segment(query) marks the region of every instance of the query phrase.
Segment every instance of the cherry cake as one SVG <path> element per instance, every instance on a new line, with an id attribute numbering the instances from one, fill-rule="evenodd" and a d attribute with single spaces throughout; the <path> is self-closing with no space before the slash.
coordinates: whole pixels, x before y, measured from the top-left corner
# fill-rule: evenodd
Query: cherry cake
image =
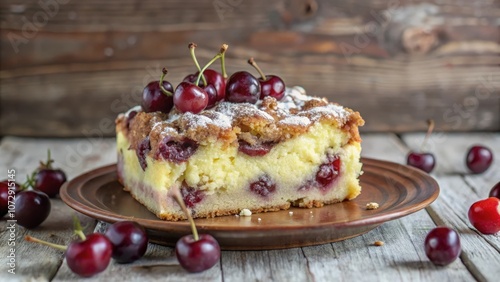
<path id="1" fill-rule="evenodd" d="M 303 87 L 286 88 L 284 97 L 278 100 L 270 95 L 254 104 L 223 101 L 196 114 L 189 112 L 181 113 L 175 107 L 167 113 L 159 112 L 145 112 L 139 107 L 132 108 L 126 113 L 119 115 L 116 122 L 118 158 L 118 176 L 126 191 L 160 218 L 167 220 L 180 220 L 186 218 L 178 205 L 170 195 L 173 187 L 179 188 L 186 204 L 195 218 L 237 214 L 243 209 L 248 209 L 255 213 L 287 209 L 292 206 L 311 208 L 353 199 L 360 194 L 359 176 L 362 166 L 360 161 L 361 143 L 358 127 L 365 124 L 359 113 L 326 100 L 306 95 Z"/>

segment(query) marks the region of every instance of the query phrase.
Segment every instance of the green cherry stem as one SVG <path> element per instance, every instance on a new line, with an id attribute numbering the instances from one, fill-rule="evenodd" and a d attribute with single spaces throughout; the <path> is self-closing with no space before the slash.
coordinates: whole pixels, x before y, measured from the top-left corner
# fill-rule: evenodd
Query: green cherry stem
<path id="1" fill-rule="evenodd" d="M 51 164 L 55 161 L 51 159 L 51 152 L 49 148 L 47 151 L 47 162 L 45 163 L 44 164 L 41 160 L 40 163 L 40 168 L 43 169 L 52 169 L 52 168 Z"/>
<path id="2" fill-rule="evenodd" d="M 164 79 L 168 72 L 169 71 L 165 68 L 162 69 L 162 74 L 160 78 L 159 85 L 161 90 L 165 95 L 169 96 L 173 96 L 173 93 L 169 91 L 164 88 L 163 83 Z"/>
<path id="3" fill-rule="evenodd" d="M 198 85 L 200 81 L 201 77 L 203 77 L 203 72 L 213 63 L 217 60 L 220 59 L 224 56 L 224 54 L 227 49 L 227 45 L 225 43 L 222 48 L 221 46 L 220 52 L 211 59 L 203 68 L 200 72 L 196 81 L 195 85 Z"/>
<path id="4" fill-rule="evenodd" d="M 250 58 L 248 61 L 248 63 L 256 69 L 260 75 L 263 80 L 266 80 L 266 76 L 265 75 L 259 67 L 255 61 L 254 58 Z"/>
<path id="5" fill-rule="evenodd" d="M 40 239 L 35 238 L 28 235 L 24 237 L 26 241 L 31 242 L 37 243 L 51 247 L 62 251 L 66 251 L 67 250 L 67 246 L 65 246 L 57 244 L 47 242 Z"/>
<path id="6" fill-rule="evenodd" d="M 193 235 L 194 240 L 197 241 L 199 240 L 199 236 L 193 219 L 190 212 L 187 208 L 182 198 L 180 191 L 178 187 L 174 187 L 173 189 L 172 187 L 172 196 L 174 199 L 179 205 L 187 217 L 190 224 Z"/>
<path id="7" fill-rule="evenodd" d="M 225 65 L 225 53 L 228 47 L 228 45 L 226 44 L 222 44 L 220 51 L 220 52 L 222 55 L 220 59 L 221 59 L 221 65 L 222 75 L 224 79 L 228 78 Z"/>
<path id="8" fill-rule="evenodd" d="M 198 72 L 201 72 L 201 68 L 196 57 L 195 52 L 195 48 L 198 46 L 194 43 L 191 43 L 187 46 L 189 47 L 191 56 L 198 70 Z M 207 82 L 205 77 L 203 75 L 202 78 L 205 87 L 207 86 Z"/>
<path id="9" fill-rule="evenodd" d="M 82 240 L 86 240 L 86 237 L 84 233 L 83 234 L 83 229 L 79 220 L 77 216 L 75 215 L 73 215 L 73 217 L 74 233 Z"/>
<path id="10" fill-rule="evenodd" d="M 434 122 L 432 119 L 430 119 L 427 121 L 428 125 L 428 129 L 421 146 L 420 149 L 420 151 L 423 151 L 432 132 L 434 128 L 435 123 Z"/>

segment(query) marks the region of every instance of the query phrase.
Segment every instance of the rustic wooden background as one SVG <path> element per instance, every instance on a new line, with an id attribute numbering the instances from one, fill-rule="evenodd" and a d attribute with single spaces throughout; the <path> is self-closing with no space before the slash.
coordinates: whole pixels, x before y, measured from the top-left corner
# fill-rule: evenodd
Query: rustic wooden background
<path id="1" fill-rule="evenodd" d="M 276 1 L 210 0 L 142 1 L 132 0 L 110 1 L 35 0 L 25 1 L 3 0 L 0 4 L 1 30 L 1 71 L 0 135 L 41 136 L 114 136 L 112 121 L 118 113 L 137 103 L 144 84 L 158 78 L 162 65 L 170 69 L 169 80 L 176 83 L 195 69 L 186 46 L 192 40 L 198 44 L 197 54 L 201 62 L 205 62 L 215 54 L 221 43 L 229 43 L 228 70 L 251 69 L 246 63 L 247 57 L 254 56 L 266 72 L 280 74 L 288 85 L 302 85 L 311 93 L 324 96 L 360 111 L 367 121 L 364 131 L 388 131 L 399 132 L 424 130 L 426 118 L 434 118 L 440 131 L 500 131 L 500 0 L 439 0 L 434 1 L 398 0 L 362 0 L 342 1 L 284 0 Z"/>

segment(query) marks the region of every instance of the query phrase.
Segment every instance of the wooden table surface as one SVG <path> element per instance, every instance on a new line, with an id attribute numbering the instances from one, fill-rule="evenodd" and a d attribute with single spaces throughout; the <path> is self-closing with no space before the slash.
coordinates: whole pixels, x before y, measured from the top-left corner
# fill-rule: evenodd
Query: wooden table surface
<path id="1" fill-rule="evenodd" d="M 437 200 L 425 209 L 400 219 L 387 222 L 364 235 L 336 243 L 292 249 L 263 251 L 223 251 L 220 262 L 208 271 L 190 275 L 179 266 L 172 248 L 150 244 L 144 258 L 132 264 L 122 265 L 111 262 L 105 271 L 89 279 L 81 279 L 70 271 L 61 251 L 22 241 L 26 234 L 66 245 L 71 239 L 71 218 L 75 212 L 58 199 L 52 200 L 52 210 L 48 219 L 38 228 L 32 230 L 16 227 L 16 275 L 7 273 L 8 239 L 10 235 L 5 218 L 0 221 L 0 281 L 57 281 L 74 280 L 99 281 L 310 281 L 499 281 L 500 273 L 500 236 L 482 235 L 473 228 L 467 218 L 467 211 L 471 204 L 481 198 L 486 198 L 490 190 L 500 179 L 500 133 L 480 133 L 438 134 L 433 135 L 428 147 L 437 157 L 437 165 L 432 175 L 439 183 L 441 191 Z M 70 179 L 84 172 L 116 161 L 114 139 L 36 139 L 5 137 L 0 142 L 0 179 L 6 178 L 7 169 L 16 169 L 17 182 L 24 182 L 26 175 L 36 168 L 38 161 L 46 159 L 46 149 L 51 149 L 56 165 L 65 170 Z M 424 134 L 420 133 L 403 134 L 399 136 L 389 133 L 363 134 L 363 156 L 404 163 L 407 151 L 419 148 Z M 446 267 L 435 267 L 427 258 L 424 252 L 424 238 L 431 229 L 439 225 L 446 225 L 458 231 L 461 237 L 462 251 L 460 258 Z M 467 148 L 476 143 L 487 145 L 493 150 L 496 157 L 492 167 L 482 175 L 472 175 L 467 173 L 464 161 Z M 96 220 L 80 215 L 89 232 L 100 227 Z M 377 247 L 372 244 L 380 239 L 385 245 Z"/>

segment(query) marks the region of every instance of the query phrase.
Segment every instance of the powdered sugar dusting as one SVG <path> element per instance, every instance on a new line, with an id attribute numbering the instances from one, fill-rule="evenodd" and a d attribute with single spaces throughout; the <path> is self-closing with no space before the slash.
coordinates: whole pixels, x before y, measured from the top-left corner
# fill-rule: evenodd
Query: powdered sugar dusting
<path id="1" fill-rule="evenodd" d="M 310 125 L 311 124 L 311 120 L 307 117 L 303 116 L 289 116 L 287 117 L 286 117 L 280 121 L 279 120 L 279 124 L 287 126 L 299 126 L 306 127 Z"/>
<path id="2" fill-rule="evenodd" d="M 238 117 L 244 117 L 257 116 L 267 120 L 270 122 L 274 122 L 274 118 L 266 112 L 259 109 L 254 105 L 248 103 L 244 103 L 238 104 L 227 102 L 222 102 L 216 107 L 216 111 L 228 116 L 232 120 Z"/>
<path id="3" fill-rule="evenodd" d="M 200 127 L 209 127 L 209 125 L 216 126 L 220 128 L 227 129 L 231 127 L 231 123 L 230 119 L 226 116 L 222 114 L 215 112 L 210 113 L 210 117 L 205 115 L 199 114 L 193 114 L 188 112 L 179 118 L 182 120 L 187 122 L 188 126 L 193 128 Z"/>
<path id="4" fill-rule="evenodd" d="M 328 116 L 333 117 L 339 120 L 343 123 L 344 123 L 348 120 L 350 113 L 343 107 L 339 105 L 333 104 L 329 104 L 325 106 L 315 107 L 310 109 L 303 112 L 299 113 L 300 116 L 305 115 L 309 117 L 312 121 L 316 121 L 318 120 L 323 116 Z"/>

